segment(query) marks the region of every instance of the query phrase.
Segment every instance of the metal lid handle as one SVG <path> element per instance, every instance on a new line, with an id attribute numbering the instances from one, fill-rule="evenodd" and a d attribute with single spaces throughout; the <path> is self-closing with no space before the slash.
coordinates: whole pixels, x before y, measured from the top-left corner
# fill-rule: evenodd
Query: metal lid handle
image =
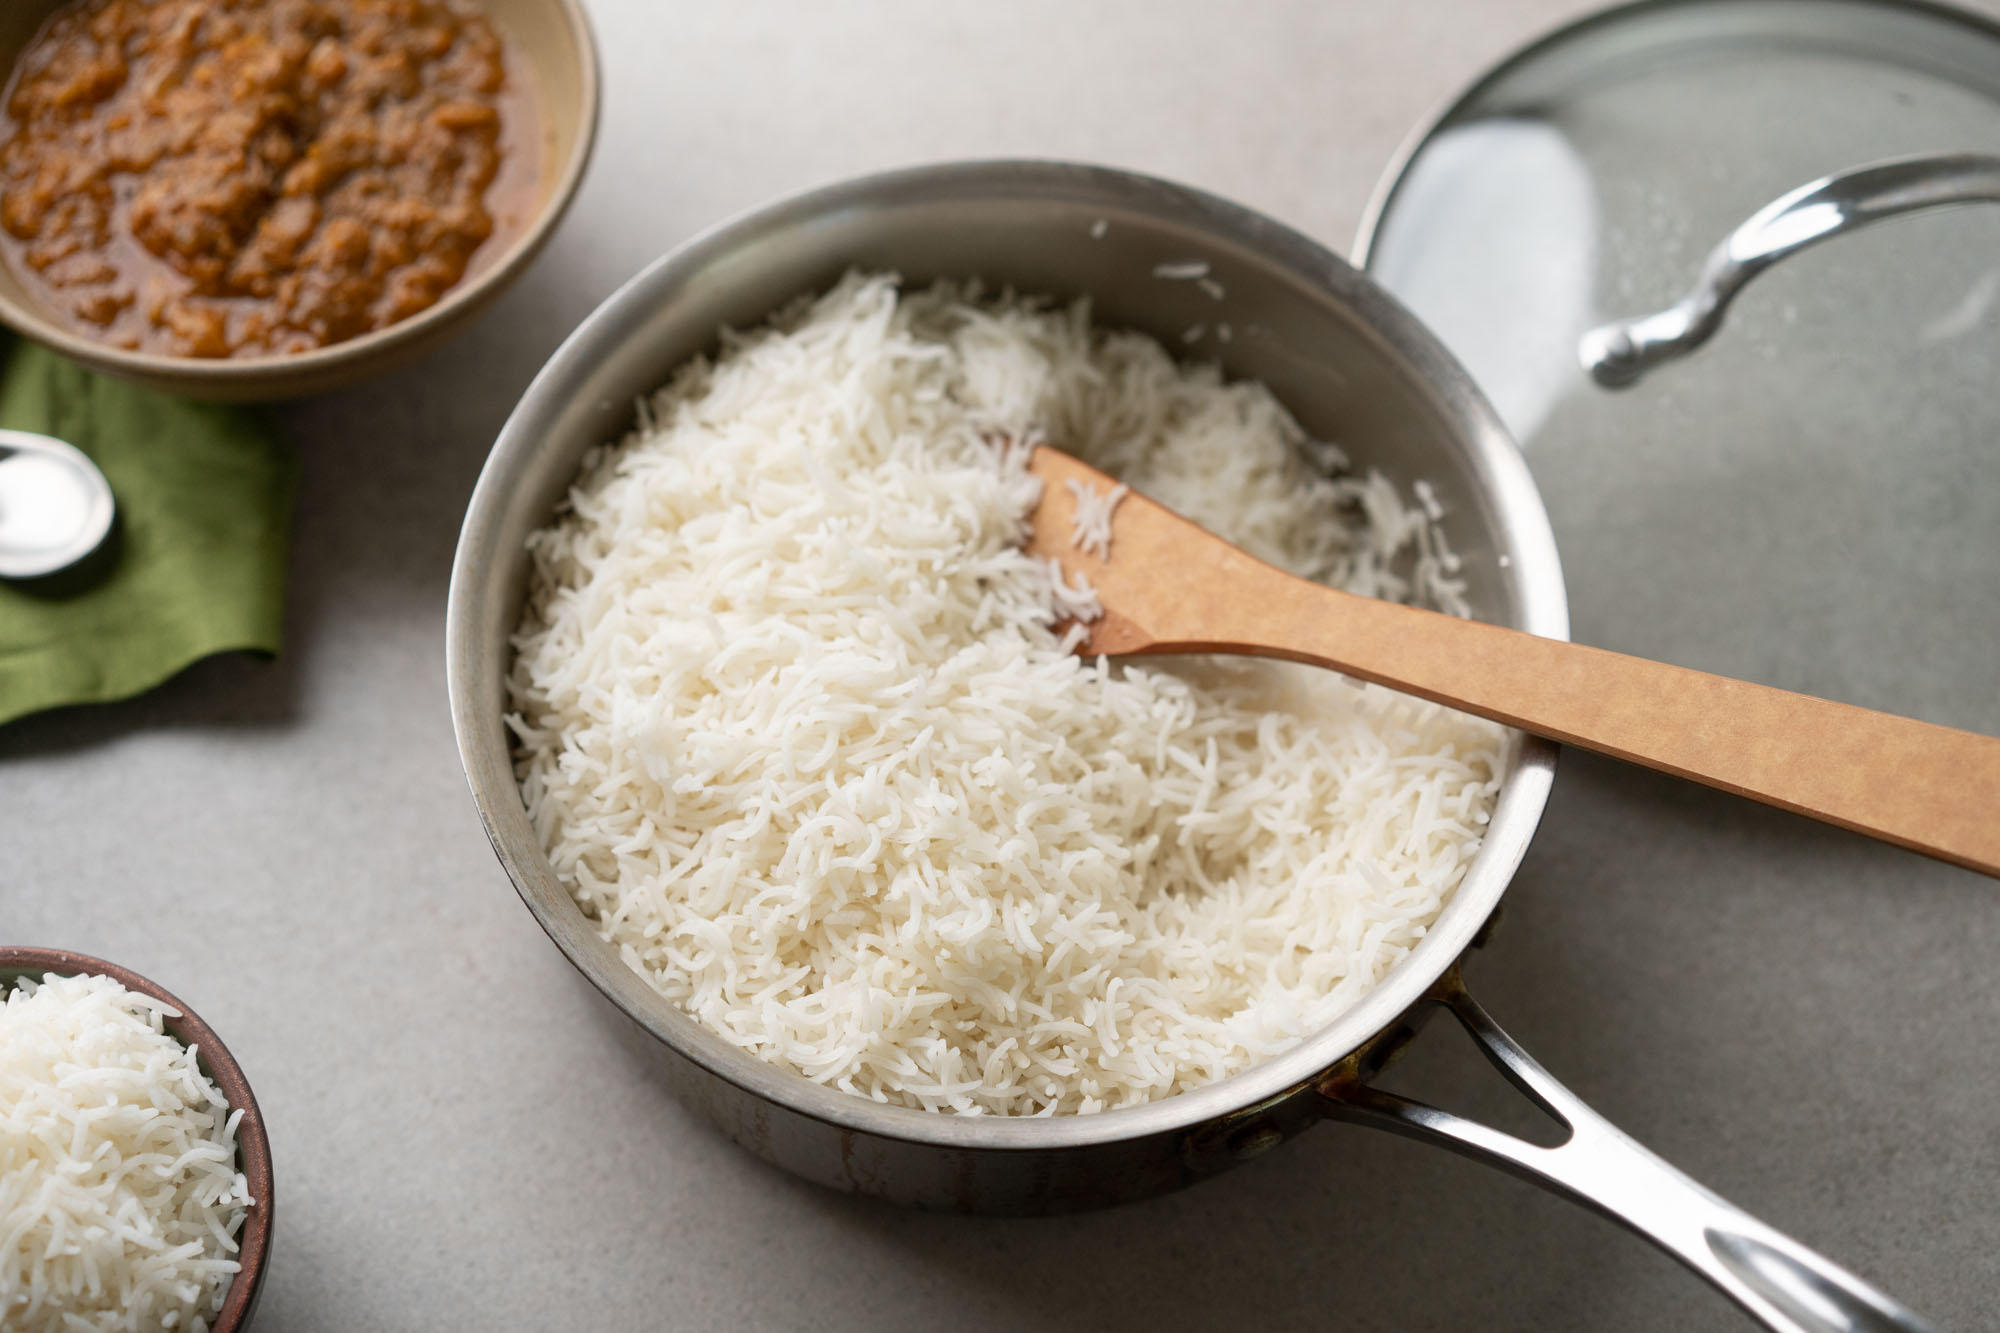
<path id="1" fill-rule="evenodd" d="M 1907 212 L 1969 202 L 2000 202 L 2000 156 L 1949 152 L 1894 159 L 1827 176 L 1788 193 L 1755 213 L 1710 253 L 1693 288 L 1677 304 L 1656 313 L 1600 326 L 1582 336 L 1579 360 L 1597 383 L 1610 389 L 1628 386 L 1659 364 L 1684 356 L 1704 343 L 1716 331 L 1730 302 L 1748 281 L 1778 261 L 1819 241 Z"/>

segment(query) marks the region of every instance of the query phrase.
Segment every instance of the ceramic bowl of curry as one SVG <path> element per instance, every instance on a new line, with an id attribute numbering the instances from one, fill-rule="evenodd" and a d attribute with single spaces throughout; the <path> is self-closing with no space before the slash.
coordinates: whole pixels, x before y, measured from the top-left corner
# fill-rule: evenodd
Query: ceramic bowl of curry
<path id="1" fill-rule="evenodd" d="M 457 330 L 517 278 L 548 238 L 574 195 L 592 150 L 598 110 L 598 62 L 579 0 L 29 0 L 0 7 L 0 322 L 74 360 L 181 396 L 236 401 L 303 396 L 366 378 L 434 345 Z"/>

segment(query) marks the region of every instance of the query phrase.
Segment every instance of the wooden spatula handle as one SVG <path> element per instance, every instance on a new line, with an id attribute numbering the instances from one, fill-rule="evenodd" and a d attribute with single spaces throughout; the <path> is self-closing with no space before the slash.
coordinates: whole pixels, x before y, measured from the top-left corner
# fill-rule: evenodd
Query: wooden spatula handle
<path id="1" fill-rule="evenodd" d="M 1143 496 L 1131 495 L 1114 512 L 1112 560 L 1065 559 L 1096 584 L 1109 613 L 1094 627 L 1089 650 L 1108 654 L 1213 651 L 1283 658 L 1335 669 L 1521 728 L 1839 825 L 1990 875 L 2000 875 L 2000 740 L 1825 700 L 1328 589 L 1266 565 Z"/>

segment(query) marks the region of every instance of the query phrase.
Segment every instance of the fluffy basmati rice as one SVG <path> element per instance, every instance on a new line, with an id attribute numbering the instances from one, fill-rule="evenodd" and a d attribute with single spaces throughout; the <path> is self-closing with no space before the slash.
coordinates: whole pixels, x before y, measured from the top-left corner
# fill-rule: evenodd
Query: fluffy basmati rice
<path id="1" fill-rule="evenodd" d="M 1276 564 L 1371 595 L 1406 597 L 1425 522 L 1382 477 L 1348 475 L 1337 449 L 1313 445 L 1266 390 L 1176 362 L 1152 339 L 1093 328 L 1087 309 L 941 286 L 900 297 L 892 277 L 855 275 L 682 370 L 648 402 L 633 435 L 588 460 L 556 523 L 532 538 L 533 576 L 509 682 L 523 799 L 555 869 L 607 941 L 663 994 L 727 1040 L 817 1081 L 880 1101 L 964 1113 L 1088 1112 L 1150 1100 L 1230 1075 L 1320 1027 L 1366 992 L 1422 938 L 1479 844 L 1496 786 L 1504 733 L 1488 724 L 1323 672 L 1241 659 L 1126 665 L 1078 659 L 1055 627 L 1084 598 L 1019 548 L 1039 485 L 1023 471 L 1028 443 L 1050 439 Z M 1455 597 L 1455 584 L 1433 567 L 1428 592 Z"/>
<path id="2" fill-rule="evenodd" d="M 1086 553 L 1108 560 L 1112 541 L 1112 519 L 1119 504 L 1130 489 L 1125 483 L 1118 483 L 1105 492 L 1099 492 L 1087 482 L 1072 478 L 1066 484 L 1076 502 L 1072 520 L 1071 545 Z"/>
<path id="3" fill-rule="evenodd" d="M 165 1032 L 162 1019 L 176 1011 L 107 977 L 49 975 L 40 982 L 23 980 L 0 1000 L 0 1327 L 12 1333 L 184 1330 L 201 1333 L 221 1307 L 232 1275 L 238 1271 L 236 1237 L 251 1203 L 245 1177 L 235 1169 L 238 1118 L 197 1065 L 196 1054 Z"/>

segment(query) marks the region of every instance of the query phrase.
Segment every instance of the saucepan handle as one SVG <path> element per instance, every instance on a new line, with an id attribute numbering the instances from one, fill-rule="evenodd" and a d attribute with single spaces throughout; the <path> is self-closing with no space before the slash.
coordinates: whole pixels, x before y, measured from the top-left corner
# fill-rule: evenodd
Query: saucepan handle
<path id="1" fill-rule="evenodd" d="M 1781 197 L 1751 216 L 1710 253 L 1693 288 L 1677 304 L 1655 313 L 1603 325 L 1584 335 L 1578 352 L 1584 367 L 1600 385 L 1613 388 L 1631 385 L 1656 365 L 1684 356 L 1705 342 L 1719 328 L 1730 301 L 1750 279 L 1785 257 L 1818 242 L 1906 212 L 1972 202 L 2000 202 L 2000 157 L 1968 153 L 1941 153 L 1893 159 L 1823 177 Z"/>
<path id="2" fill-rule="evenodd" d="M 1454 968 L 1430 998 L 1447 1007 L 1500 1071 L 1520 1090 L 1570 1131 L 1566 1140 L 1554 1147 L 1538 1146 L 1469 1119 L 1368 1086 L 1364 1075 L 1338 1071 L 1320 1085 L 1328 1117 L 1368 1125 L 1447 1148 L 1520 1177 L 1599 1212 L 1655 1243 L 1727 1294 L 1770 1329 L 1800 1333 L 1936 1333 L 1932 1324 L 1855 1276 L 1754 1218 L 1689 1178 L 1607 1122 L 1552 1077 L 1471 998 Z"/>

